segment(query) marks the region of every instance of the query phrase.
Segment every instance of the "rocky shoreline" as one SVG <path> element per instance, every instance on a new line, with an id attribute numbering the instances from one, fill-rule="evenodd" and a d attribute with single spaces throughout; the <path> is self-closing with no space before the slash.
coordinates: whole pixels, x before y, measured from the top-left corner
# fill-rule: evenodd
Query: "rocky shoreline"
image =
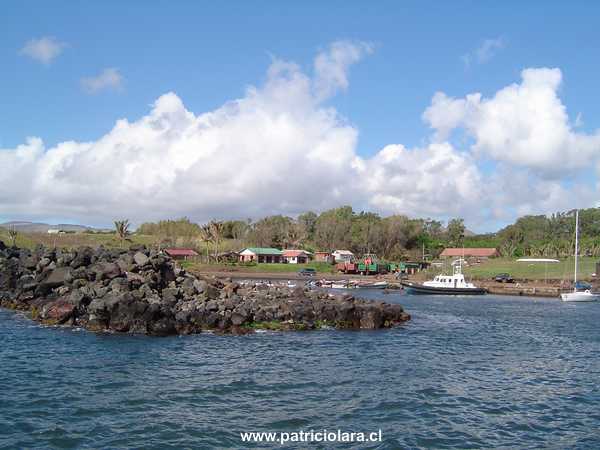
<path id="1" fill-rule="evenodd" d="M 109 331 L 163 336 L 178 334 L 191 334 L 209 330 L 226 333 L 243 334 L 259 329 L 284 330 L 306 330 L 330 327 L 345 329 L 376 329 L 396 326 L 411 319 L 400 305 L 359 299 L 347 294 L 334 296 L 326 292 L 304 288 L 273 287 L 257 284 L 242 285 L 231 280 L 191 275 L 181 268 L 168 256 L 142 246 L 132 246 L 128 249 L 115 249 L 82 247 L 74 250 L 52 249 L 39 246 L 33 250 L 7 247 L 0 240 L 0 306 L 16 310 L 27 311 L 32 319 L 47 324 L 82 327 L 92 331 Z"/>

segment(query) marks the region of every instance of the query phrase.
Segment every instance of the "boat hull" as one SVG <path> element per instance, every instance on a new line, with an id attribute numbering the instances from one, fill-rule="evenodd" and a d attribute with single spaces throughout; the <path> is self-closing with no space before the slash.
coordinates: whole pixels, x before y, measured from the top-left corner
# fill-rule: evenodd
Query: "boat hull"
<path id="1" fill-rule="evenodd" d="M 561 300 L 564 302 L 595 302 L 600 300 L 600 294 L 596 294 L 588 292 L 572 292 L 568 293 L 561 293 Z"/>
<path id="2" fill-rule="evenodd" d="M 434 295 L 483 295 L 487 294 L 487 290 L 483 288 L 457 288 L 433 287 L 411 282 L 402 281 L 401 284 L 409 294 Z"/>
<path id="3" fill-rule="evenodd" d="M 384 289 L 388 288 L 388 283 L 384 282 L 379 282 L 375 283 L 361 285 L 357 285 L 358 288 L 363 289 Z"/>

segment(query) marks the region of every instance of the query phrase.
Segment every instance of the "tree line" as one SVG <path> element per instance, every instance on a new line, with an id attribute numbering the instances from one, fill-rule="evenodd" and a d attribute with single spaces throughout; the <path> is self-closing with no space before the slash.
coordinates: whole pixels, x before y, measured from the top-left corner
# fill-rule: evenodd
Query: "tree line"
<path id="1" fill-rule="evenodd" d="M 504 228 L 497 233 L 498 248 L 502 256 L 511 257 L 519 257 L 524 256 L 539 257 L 562 258 L 574 255 L 575 210 L 564 212 L 559 212 L 549 216 L 541 215 L 530 215 L 519 218 L 515 223 Z M 596 257 L 600 256 L 600 208 L 589 208 L 579 210 L 579 254 Z"/>
<path id="2" fill-rule="evenodd" d="M 171 245 L 175 242 L 194 246 L 210 255 L 217 255 L 226 240 L 231 247 L 244 247 L 248 246 L 304 249 L 310 251 L 347 249 L 359 255 L 373 253 L 384 259 L 393 260 L 420 259 L 424 254 L 429 258 L 436 258 L 445 247 L 496 247 L 501 255 L 507 257 L 519 257 L 523 256 L 564 258 L 573 254 L 574 240 L 574 211 L 560 212 L 550 215 L 527 215 L 495 233 L 475 234 L 467 232 L 463 218 L 454 218 L 445 223 L 433 219 L 411 218 L 404 215 L 393 215 L 384 217 L 372 212 L 355 212 L 351 206 L 343 206 L 318 213 L 308 211 L 294 218 L 283 215 L 270 215 L 257 220 L 240 220 L 212 221 L 206 224 L 197 224 L 186 218 L 141 224 L 137 233 L 157 236 L 164 245 Z M 580 254 L 600 257 L 600 208 L 580 209 Z"/>
<path id="3" fill-rule="evenodd" d="M 145 223 L 139 226 L 137 233 L 156 236 L 165 246 L 175 241 L 191 244 L 203 243 L 198 247 L 209 254 L 218 254 L 221 242 L 232 239 L 240 247 L 248 246 L 286 248 L 298 248 L 310 251 L 332 251 L 336 249 L 347 249 L 357 254 L 374 253 L 383 258 L 392 260 L 411 259 L 419 257 L 424 252 L 436 257 L 446 245 L 461 245 L 465 231 L 463 219 L 451 219 L 445 227 L 442 222 L 430 219 L 416 219 L 401 215 L 395 215 L 384 217 L 372 212 L 355 212 L 351 206 L 343 206 L 318 213 L 308 211 L 295 218 L 282 215 L 271 215 L 255 221 L 243 220 L 213 221 L 204 225 L 193 223 L 189 219 L 165 220 L 154 223 Z"/>

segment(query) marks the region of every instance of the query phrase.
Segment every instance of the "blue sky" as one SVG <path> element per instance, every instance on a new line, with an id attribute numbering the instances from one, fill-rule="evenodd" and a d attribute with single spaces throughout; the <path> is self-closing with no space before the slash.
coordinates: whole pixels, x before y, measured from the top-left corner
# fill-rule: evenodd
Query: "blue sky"
<path id="1" fill-rule="evenodd" d="M 341 2 L 166 2 L 38 2 L 4 2 L 0 25 L 0 56 L 3 69 L 0 73 L 0 148 L 13 150 L 31 136 L 42 138 L 45 151 L 64 141 L 94 142 L 110 131 L 117 119 L 126 118 L 131 122 L 146 116 L 159 96 L 173 91 L 194 115 L 214 110 L 232 100 L 245 97 L 248 86 L 262 86 L 267 78 L 266 71 L 273 60 L 293 61 L 310 77 L 315 56 L 336 41 L 366 42 L 372 50 L 348 69 L 348 87 L 324 101 L 322 108 L 333 107 L 341 119 L 358 132 L 354 150 L 359 157 L 372 158 L 386 145 L 401 144 L 408 148 L 426 146 L 433 132 L 421 116 L 438 90 L 456 99 L 477 91 L 488 99 L 505 87 L 521 81 L 521 71 L 527 68 L 559 68 L 563 78 L 557 93 L 572 123 L 580 114 L 579 133 L 593 133 L 599 126 L 598 114 L 600 106 L 594 93 L 600 70 L 598 59 L 600 5 L 589 2 Z M 60 54 L 46 64 L 27 56 L 22 50 L 29 40 L 51 37 L 63 45 Z M 116 68 L 122 79 L 118 87 L 101 88 L 93 94 L 82 87 L 82 79 L 95 77 L 108 68 Z M 85 212 L 58 208 L 41 213 L 40 218 L 58 218 L 73 221 L 85 221 Z M 597 178 L 594 170 L 582 169 L 564 179 L 553 177 L 563 187 L 580 177 L 592 190 Z M 202 204 L 195 204 L 187 211 L 164 211 L 189 215 L 201 220 L 221 213 Z M 512 217 L 472 217 L 475 229 L 493 228 L 509 221 Z M 497 171 L 497 160 L 488 156 L 479 156 L 475 164 L 484 176 Z M 448 139 L 461 154 L 474 139 L 459 132 Z M 462 211 L 437 208 L 414 212 L 446 218 Z M 486 40 L 499 42 L 480 62 L 477 55 Z M 110 223 L 109 209 L 92 213 L 94 222 Z M 4 204 L 0 217 L 13 218 L 22 213 Z M 528 176 L 549 177 L 532 166 Z M 386 214 L 396 212 L 391 208 L 372 207 Z M 364 198 L 356 206 L 369 206 Z M 295 212 L 284 207 L 272 211 Z M 465 64 L 465 55 L 470 55 L 470 64 Z M 403 206 L 398 212 L 411 214 Z"/>

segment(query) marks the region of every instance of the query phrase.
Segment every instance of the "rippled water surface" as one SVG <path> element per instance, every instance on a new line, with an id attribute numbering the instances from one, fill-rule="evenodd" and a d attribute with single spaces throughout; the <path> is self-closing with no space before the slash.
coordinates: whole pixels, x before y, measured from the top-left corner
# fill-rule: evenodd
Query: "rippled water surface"
<path id="1" fill-rule="evenodd" d="M 289 431 L 335 429 L 370 432 L 382 429 L 383 442 L 369 448 L 600 448 L 600 304 L 565 304 L 560 301 L 489 296 L 477 298 L 412 297 L 372 292 L 366 295 L 402 303 L 414 318 L 408 325 L 391 330 L 354 332 L 334 331 L 258 334 L 240 337 L 208 335 L 162 338 L 109 335 L 41 327 L 16 314 L 0 309 L 0 448 L 247 448 L 238 435 L 243 431 Z"/>

